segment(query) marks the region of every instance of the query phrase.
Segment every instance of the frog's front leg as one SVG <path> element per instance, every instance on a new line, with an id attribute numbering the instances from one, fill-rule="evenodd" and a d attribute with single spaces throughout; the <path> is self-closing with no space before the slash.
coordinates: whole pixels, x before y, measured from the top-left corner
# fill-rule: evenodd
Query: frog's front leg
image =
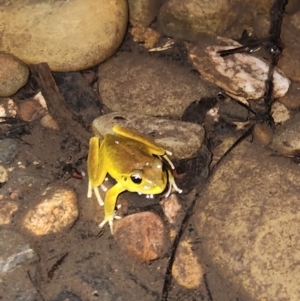
<path id="1" fill-rule="evenodd" d="M 115 205 L 117 201 L 118 195 L 126 190 L 126 189 L 123 188 L 121 184 L 117 183 L 112 188 L 108 190 L 105 197 L 104 206 L 104 219 L 99 225 L 100 229 L 101 228 L 108 222 L 110 227 L 111 232 L 113 235 L 113 223 L 114 219 L 117 219 L 121 217 L 115 216 Z"/>
<path id="2" fill-rule="evenodd" d="M 105 179 L 107 172 L 103 167 L 103 159 L 101 155 L 100 144 L 100 139 L 97 137 L 93 137 L 90 139 L 89 146 L 89 150 L 87 163 L 88 171 L 88 179 L 89 177 L 88 190 L 87 196 L 89 199 L 92 195 L 93 190 L 100 206 L 103 206 L 104 203 L 100 195 L 98 187 L 102 184 Z"/>

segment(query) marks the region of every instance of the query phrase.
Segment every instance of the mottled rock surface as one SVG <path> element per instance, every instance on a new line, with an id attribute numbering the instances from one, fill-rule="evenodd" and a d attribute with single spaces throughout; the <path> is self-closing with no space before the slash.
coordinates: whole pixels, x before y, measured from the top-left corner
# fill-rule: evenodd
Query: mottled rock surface
<path id="1" fill-rule="evenodd" d="M 74 192 L 65 188 L 57 189 L 50 191 L 49 187 L 40 198 L 40 202 L 33 208 L 28 211 L 24 219 L 23 224 L 26 229 L 33 234 L 38 236 L 56 233 L 61 231 L 68 227 L 71 227 L 78 216 L 78 210 L 76 196 Z"/>
<path id="2" fill-rule="evenodd" d="M 0 97 L 6 97 L 12 95 L 25 85 L 28 79 L 29 75 L 29 70 L 25 64 L 15 57 L 9 54 L 4 53 L 0 53 Z"/>
<path id="3" fill-rule="evenodd" d="M 154 116 L 165 116 L 169 117 L 180 118 L 186 108 L 193 101 L 202 97 L 207 97 L 211 96 L 212 92 L 199 76 L 190 70 L 174 62 L 165 60 L 149 55 L 140 54 L 132 55 L 131 53 L 123 52 L 99 66 L 99 93 L 102 97 L 104 104 L 113 111 L 133 112 L 137 114 L 144 114 Z"/>
<path id="4" fill-rule="evenodd" d="M 197 203 L 194 216 L 194 222 L 201 238 L 203 249 L 201 253 L 208 259 L 225 281 L 230 283 L 237 289 L 239 296 L 247 296 L 252 300 L 299 300 L 300 294 L 298 287 L 298 280 L 300 276 L 300 270 L 298 265 L 299 255 L 296 250 L 300 249 L 300 238 L 298 229 L 300 221 L 299 204 L 300 170 L 298 165 L 293 163 L 287 158 L 275 157 L 264 148 L 245 141 L 229 154 L 211 177 L 210 182 Z"/>
<path id="5" fill-rule="evenodd" d="M 127 216 L 115 223 L 114 230 L 114 236 L 119 246 L 131 256 L 141 262 L 148 262 L 156 259 L 164 255 L 167 250 L 168 244 L 166 237 L 166 233 L 163 221 L 159 216 L 151 212 L 142 212 Z"/>
<path id="6" fill-rule="evenodd" d="M 43 62 L 47 62 L 53 71 L 72 71 L 85 69 L 93 66 L 107 59 L 113 54 L 122 42 L 127 26 L 127 2 L 124 0 L 109 1 L 103 0 L 96 1 L 92 0 L 83 0 L 61 1 L 47 0 L 38 2 L 30 0 L 23 1 L 20 0 L 0 3 L 0 19 L 1 21 L 0 32 L 1 39 L 0 50 L 15 55 L 27 64 L 34 64 Z"/>
<path id="7" fill-rule="evenodd" d="M 233 27 L 236 29 L 234 33 L 240 35 L 241 31 L 240 28 L 246 28 L 253 17 L 260 13 L 267 13 L 273 4 L 273 0 L 266 0 L 262 1 L 258 0 L 246 0 L 242 2 L 238 0 L 228 1 L 230 0 L 215 0 L 211 1 L 193 0 L 169 0 L 164 3 L 159 12 L 158 19 L 160 26 L 164 34 L 177 38 L 192 41 L 198 41 L 201 39 L 201 35 L 216 34 L 221 34 Z"/>

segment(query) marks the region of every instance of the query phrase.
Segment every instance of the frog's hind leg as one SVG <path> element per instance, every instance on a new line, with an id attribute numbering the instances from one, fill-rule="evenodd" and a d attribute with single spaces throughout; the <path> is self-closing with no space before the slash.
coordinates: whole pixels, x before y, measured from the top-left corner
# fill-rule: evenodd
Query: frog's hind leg
<path id="1" fill-rule="evenodd" d="M 103 162 L 102 157 L 100 154 L 100 139 L 97 137 L 93 137 L 90 139 L 89 146 L 89 150 L 87 164 L 89 182 L 88 185 L 88 191 L 87 196 L 89 199 L 92 195 L 93 190 L 100 206 L 101 206 L 105 205 L 100 195 L 98 187 L 102 184 L 105 178 L 107 172 L 106 171 L 103 167 L 102 160 Z"/>
<path id="2" fill-rule="evenodd" d="M 118 134 L 120 135 L 140 142 L 147 146 L 150 152 L 155 155 L 160 156 L 165 159 L 170 166 L 173 171 L 175 169 L 174 165 L 168 156 L 172 155 L 172 152 L 166 150 L 155 142 L 150 139 L 146 136 L 131 130 L 123 128 L 122 127 L 118 125 L 114 125 L 113 127 L 113 131 Z"/>

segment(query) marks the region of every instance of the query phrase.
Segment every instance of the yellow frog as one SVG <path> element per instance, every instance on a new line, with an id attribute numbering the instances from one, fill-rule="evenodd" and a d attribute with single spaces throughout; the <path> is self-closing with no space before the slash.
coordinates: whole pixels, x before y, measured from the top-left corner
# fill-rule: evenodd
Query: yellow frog
<path id="1" fill-rule="evenodd" d="M 107 134 L 102 142 L 98 137 L 91 137 L 89 144 L 89 150 L 87 163 L 89 180 L 87 197 L 91 197 L 93 190 L 101 207 L 104 205 L 104 220 L 100 223 L 99 227 L 103 227 L 108 221 L 112 234 L 113 232 L 113 224 L 114 218 L 121 218 L 115 215 L 115 205 L 119 194 L 125 191 L 136 192 L 140 194 L 159 194 L 165 191 L 168 185 L 168 190 L 164 196 L 168 196 L 173 188 L 179 193 L 183 192 L 177 186 L 171 171 L 175 167 L 167 156 L 172 154 L 145 136 L 116 125 L 112 128 L 116 135 Z M 116 180 L 116 184 L 106 192 L 105 200 L 103 201 L 97 187 L 102 186 L 107 174 Z"/>

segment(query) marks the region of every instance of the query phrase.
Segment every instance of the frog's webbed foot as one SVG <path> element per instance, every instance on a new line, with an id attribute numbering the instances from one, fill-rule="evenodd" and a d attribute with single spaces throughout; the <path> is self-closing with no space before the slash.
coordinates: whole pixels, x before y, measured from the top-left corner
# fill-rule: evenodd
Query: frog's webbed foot
<path id="1" fill-rule="evenodd" d="M 101 228 L 108 222 L 111 232 L 112 236 L 113 234 L 113 225 L 114 219 L 121 219 L 122 217 L 115 215 L 115 212 L 114 214 L 106 217 L 105 218 L 99 225 L 100 229 Z"/>

